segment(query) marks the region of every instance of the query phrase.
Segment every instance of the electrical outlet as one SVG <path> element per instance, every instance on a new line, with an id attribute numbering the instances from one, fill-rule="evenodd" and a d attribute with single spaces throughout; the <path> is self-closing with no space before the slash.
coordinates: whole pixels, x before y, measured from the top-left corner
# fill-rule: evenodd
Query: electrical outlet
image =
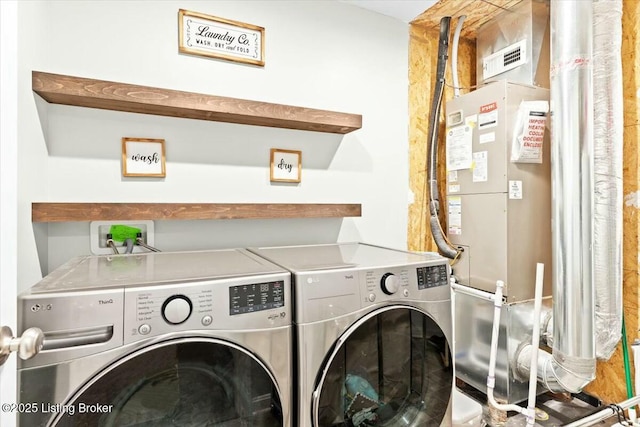
<path id="1" fill-rule="evenodd" d="M 90 222 L 90 239 L 91 251 L 94 255 L 113 254 L 113 250 L 107 245 L 107 237 L 113 225 L 123 225 L 140 229 L 142 234 L 143 241 L 150 246 L 154 246 L 154 223 L 150 220 L 140 220 L 138 221 L 94 221 Z M 116 241 L 115 243 L 119 252 L 124 254 L 126 249 L 125 243 Z M 149 252 L 148 250 L 135 244 L 134 246 L 133 253 L 140 253 Z"/>

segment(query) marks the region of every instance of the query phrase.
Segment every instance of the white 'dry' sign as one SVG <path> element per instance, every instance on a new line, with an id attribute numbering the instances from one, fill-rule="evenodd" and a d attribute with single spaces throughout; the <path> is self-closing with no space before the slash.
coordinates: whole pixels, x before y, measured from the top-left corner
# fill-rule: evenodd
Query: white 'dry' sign
<path id="1" fill-rule="evenodd" d="M 301 182 L 301 152 L 299 151 L 275 149 L 271 149 L 271 165 L 270 180 L 276 182 Z"/>
<path id="2" fill-rule="evenodd" d="M 264 66 L 264 28 L 253 25 L 186 10 L 179 9 L 179 52 L 211 57 L 232 61 Z"/>
<path id="3" fill-rule="evenodd" d="M 122 138 L 122 158 L 123 176 L 132 177 L 165 177 L 165 158 L 164 139 L 125 138 Z"/>

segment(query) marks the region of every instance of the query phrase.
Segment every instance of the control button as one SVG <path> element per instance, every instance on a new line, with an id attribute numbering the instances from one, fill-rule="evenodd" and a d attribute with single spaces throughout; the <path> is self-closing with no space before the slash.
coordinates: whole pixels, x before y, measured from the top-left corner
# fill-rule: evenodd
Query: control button
<path id="1" fill-rule="evenodd" d="M 382 277 L 380 282 L 381 288 L 384 293 L 388 295 L 392 295 L 398 291 L 400 285 L 400 281 L 394 274 L 390 273 L 385 273 Z"/>
<path id="2" fill-rule="evenodd" d="M 208 315 L 205 315 L 201 320 L 202 325 L 207 326 L 211 325 L 213 321 L 213 320 L 212 316 Z"/>
<path id="3" fill-rule="evenodd" d="M 192 304 L 189 298 L 183 295 L 174 295 L 165 301 L 162 306 L 162 315 L 165 321 L 170 324 L 177 325 L 185 322 L 190 317 L 192 310 Z"/>
<path id="4" fill-rule="evenodd" d="M 406 297 L 409 297 L 409 291 L 408 289 L 404 289 L 403 291 L 403 295 Z"/>
<path id="5" fill-rule="evenodd" d="M 146 335 L 150 333 L 151 331 L 151 326 L 147 324 L 143 324 L 139 326 L 138 331 L 141 335 Z"/>
<path id="6" fill-rule="evenodd" d="M 369 294 L 368 299 L 370 302 L 374 302 L 376 298 L 376 295 L 374 293 L 370 293 L 372 294 Z"/>

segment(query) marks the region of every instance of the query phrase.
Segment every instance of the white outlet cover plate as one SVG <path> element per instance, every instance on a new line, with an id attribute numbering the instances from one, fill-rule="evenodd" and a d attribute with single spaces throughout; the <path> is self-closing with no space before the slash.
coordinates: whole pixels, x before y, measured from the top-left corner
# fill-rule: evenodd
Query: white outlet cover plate
<path id="1" fill-rule="evenodd" d="M 92 254 L 97 255 L 106 255 L 113 254 L 112 249 L 105 245 L 106 237 L 106 231 L 113 225 L 125 225 L 140 228 L 145 236 L 147 245 L 154 246 L 154 221 L 149 220 L 114 221 L 94 221 L 90 222 L 90 245 Z M 132 253 L 145 253 L 150 251 L 142 247 L 135 245 Z M 118 243 L 118 248 L 121 253 L 125 253 L 125 247 Z"/>

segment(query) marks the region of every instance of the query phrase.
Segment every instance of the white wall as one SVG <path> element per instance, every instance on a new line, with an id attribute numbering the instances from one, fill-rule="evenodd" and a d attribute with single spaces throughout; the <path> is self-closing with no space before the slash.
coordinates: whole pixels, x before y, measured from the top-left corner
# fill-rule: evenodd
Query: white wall
<path id="1" fill-rule="evenodd" d="M 17 219 L 17 177 L 18 173 L 17 162 L 17 106 L 18 102 L 17 89 L 17 56 L 18 52 L 17 39 L 17 2 L 3 0 L 0 4 L 0 172 L 0 284 L 1 288 L 0 307 L 0 325 L 9 327 L 16 333 L 17 309 L 16 305 L 17 259 L 17 233 L 16 229 Z M 16 356 L 11 356 L 0 367 L 0 403 L 16 402 Z M 11 411 L 0 411 L 0 425 L 9 427 L 14 424 L 15 416 Z"/>
<path id="2" fill-rule="evenodd" d="M 156 221 L 156 245 L 164 250 L 198 249 L 273 244 L 291 244 L 358 240 L 405 249 L 406 243 L 408 175 L 408 26 L 400 21 L 343 3 L 331 1 L 64 1 L 20 2 L 19 27 L 20 52 L 19 161 L 20 219 L 19 279 L 22 290 L 40 278 L 39 264 L 46 273 L 71 257 L 89 253 L 89 223 L 31 225 L 30 204 L 35 201 L 362 203 L 362 218 L 330 219 L 200 221 Z M 362 114 L 363 128 L 346 136 L 143 115 L 46 104 L 31 91 L 31 70 L 48 72 Z M 266 27 L 266 67 L 250 66 L 178 53 L 177 9 L 181 8 Z M 165 179 L 123 179 L 120 166 L 120 139 L 124 136 L 166 139 L 167 175 Z M 269 183 L 268 156 L 270 147 L 303 150 L 303 173 L 300 185 L 276 185 Z"/>

